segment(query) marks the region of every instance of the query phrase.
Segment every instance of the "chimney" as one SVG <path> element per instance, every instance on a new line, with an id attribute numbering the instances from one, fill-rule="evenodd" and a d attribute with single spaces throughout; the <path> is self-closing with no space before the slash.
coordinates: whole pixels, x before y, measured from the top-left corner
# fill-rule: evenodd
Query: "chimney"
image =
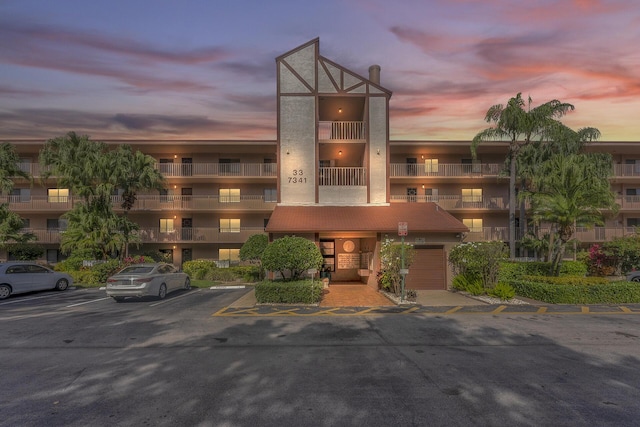
<path id="1" fill-rule="evenodd" d="M 380 69 L 381 69 L 379 65 L 373 65 L 369 67 L 369 80 L 376 84 L 380 85 Z"/>

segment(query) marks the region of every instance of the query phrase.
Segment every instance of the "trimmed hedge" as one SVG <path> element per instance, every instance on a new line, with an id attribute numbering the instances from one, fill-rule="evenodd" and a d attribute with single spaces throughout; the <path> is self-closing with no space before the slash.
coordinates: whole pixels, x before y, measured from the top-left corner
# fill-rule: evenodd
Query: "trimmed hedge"
<path id="1" fill-rule="evenodd" d="M 255 287 L 255 295 L 258 303 L 272 303 L 277 304 L 281 303 L 288 304 L 313 304 L 317 303 L 321 300 L 323 292 L 322 282 L 318 281 L 302 280 L 304 281 L 296 281 L 280 282 L 266 281 L 258 283 Z"/>
<path id="2" fill-rule="evenodd" d="M 584 286 L 595 285 L 604 285 L 612 282 L 603 277 L 589 277 L 567 276 L 560 277 L 548 276 L 523 276 L 521 280 L 537 282 L 558 285 Z"/>
<path id="3" fill-rule="evenodd" d="M 527 262 L 505 261 L 500 263 L 498 278 L 498 282 L 511 282 L 509 281 L 520 279 L 524 276 L 548 276 L 550 269 L 550 263 L 546 262 Z M 560 276 L 575 276 L 584 277 L 587 273 L 587 265 L 581 261 L 563 261 L 561 265 Z"/>
<path id="4" fill-rule="evenodd" d="M 633 282 L 627 282 L 623 281 L 581 286 L 571 285 L 561 285 L 545 283 L 539 281 L 523 280 L 515 280 L 510 283 L 516 291 L 517 295 L 536 300 L 554 304 L 609 304 L 632 303 L 640 303 L 640 284 Z"/>
<path id="5" fill-rule="evenodd" d="M 209 260 L 194 260 L 184 262 L 182 266 L 183 271 L 187 273 L 192 279 L 231 282 L 241 279 L 247 282 L 254 282 L 259 279 L 260 269 L 258 266 L 237 266 L 225 268 L 221 268 L 217 267 L 216 262 Z"/>

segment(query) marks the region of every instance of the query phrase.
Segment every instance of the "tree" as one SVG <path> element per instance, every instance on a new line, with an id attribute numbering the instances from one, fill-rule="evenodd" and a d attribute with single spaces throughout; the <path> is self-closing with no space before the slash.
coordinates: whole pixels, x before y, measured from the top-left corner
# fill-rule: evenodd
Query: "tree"
<path id="1" fill-rule="evenodd" d="M 240 249 L 239 256 L 240 260 L 249 262 L 256 265 L 260 266 L 260 276 L 262 277 L 263 268 L 261 266 L 261 259 L 265 249 L 268 245 L 268 236 L 264 234 L 256 234 L 251 236 L 250 236 Z"/>
<path id="2" fill-rule="evenodd" d="M 549 246 L 552 275 L 559 275 L 561 261 L 564 256 L 567 243 L 573 238 L 577 226 L 590 227 L 603 224 L 602 209 L 616 211 L 615 194 L 610 190 L 609 176 L 612 172 L 610 155 L 605 153 L 556 155 L 539 165 L 539 170 L 532 183 L 533 190 L 524 194 L 531 201 L 533 220 L 552 224 Z"/>
<path id="3" fill-rule="evenodd" d="M 26 179 L 30 179 L 30 175 L 19 167 L 20 158 L 16 152 L 14 146 L 8 143 L 2 143 L 0 146 L 0 194 L 6 194 L 10 193 L 14 186 L 13 178 L 20 176 Z M 0 246 L 5 247 L 10 242 L 25 242 L 35 240 L 36 236 L 31 233 L 21 231 L 24 226 L 22 218 L 14 212 L 10 211 L 8 203 L 0 204 Z"/>
<path id="4" fill-rule="evenodd" d="M 412 264 L 415 251 L 413 246 L 405 243 L 396 243 L 394 239 L 386 238 L 381 244 L 380 255 L 381 268 L 378 274 L 378 282 L 381 288 L 392 293 L 397 296 L 401 296 L 401 291 L 402 277 L 401 273 L 402 265 L 402 253 L 404 250 L 404 268 L 409 268 Z"/>
<path id="5" fill-rule="evenodd" d="M 286 278 L 288 272 L 291 280 L 298 280 L 308 269 L 314 269 L 319 270 L 323 262 L 323 257 L 318 247 L 311 241 L 301 237 L 286 236 L 275 240 L 266 247 L 261 258 L 262 266 L 269 271 L 279 272 L 283 278 Z"/>
<path id="6" fill-rule="evenodd" d="M 523 100 L 520 92 L 515 97 L 511 98 L 506 105 L 498 104 L 490 107 L 485 116 L 485 121 L 492 124 L 492 126 L 478 133 L 472 140 L 471 149 L 473 157 L 477 157 L 477 148 L 480 143 L 491 140 L 509 140 L 509 151 L 506 161 L 509 167 L 509 239 L 510 257 L 515 259 L 515 226 L 516 196 L 517 162 L 521 148 L 531 143 L 532 138 L 539 138 L 546 141 L 551 133 L 558 133 L 565 126 L 557 120 L 569 111 L 574 110 L 574 106 L 557 100 L 553 100 L 531 109 L 532 99 L 528 98 L 528 104 Z"/>
<path id="7" fill-rule="evenodd" d="M 61 249 L 67 253 L 78 247 L 90 249 L 102 254 L 105 258 L 118 251 L 121 257 L 126 256 L 129 243 L 139 242 L 136 232 L 139 227 L 128 219 L 127 214 L 135 203 L 137 192 L 144 189 L 163 188 L 163 176 L 153 168 L 155 163 L 153 158 L 138 152 L 133 152 L 131 147 L 125 145 L 109 152 L 107 144 L 90 140 L 86 135 L 80 136 L 71 131 L 67 135 L 49 140 L 40 153 L 40 161 L 46 172 L 44 179 L 55 175 L 61 188 L 69 188 L 73 195 L 82 196 L 83 202 L 64 215 L 69 221 L 68 229 L 62 234 Z M 123 191 L 123 208 L 125 213 L 122 218 L 113 211 L 111 197 L 119 188 Z"/>

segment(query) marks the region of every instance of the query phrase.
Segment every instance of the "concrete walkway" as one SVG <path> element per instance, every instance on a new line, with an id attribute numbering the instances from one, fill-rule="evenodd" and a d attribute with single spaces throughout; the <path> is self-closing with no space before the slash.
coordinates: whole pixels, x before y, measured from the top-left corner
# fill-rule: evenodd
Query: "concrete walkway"
<path id="1" fill-rule="evenodd" d="M 332 285 L 324 296 L 320 306 L 325 307 L 368 307 L 391 306 L 396 305 L 382 294 L 364 285 Z M 484 302 L 471 298 L 465 296 L 459 293 L 452 292 L 445 290 L 436 290 L 432 291 L 417 291 L 418 296 L 416 302 L 420 305 L 425 306 L 440 307 L 486 305 Z M 233 308 L 250 308 L 256 306 L 257 302 L 253 288 L 229 306 Z"/>

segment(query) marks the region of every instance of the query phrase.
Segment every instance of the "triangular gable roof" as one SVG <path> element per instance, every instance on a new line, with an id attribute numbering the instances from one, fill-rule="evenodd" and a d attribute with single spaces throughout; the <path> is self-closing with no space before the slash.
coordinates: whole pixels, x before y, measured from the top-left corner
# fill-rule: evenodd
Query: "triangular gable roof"
<path id="1" fill-rule="evenodd" d="M 277 205 L 272 213 L 266 228 L 266 232 L 326 232 L 333 231 L 338 232 L 355 231 L 398 232 L 398 222 L 407 222 L 409 232 L 444 233 L 454 233 L 469 232 L 468 228 L 458 220 L 433 202 L 427 203 L 395 203 L 385 206 L 289 206 Z"/>

